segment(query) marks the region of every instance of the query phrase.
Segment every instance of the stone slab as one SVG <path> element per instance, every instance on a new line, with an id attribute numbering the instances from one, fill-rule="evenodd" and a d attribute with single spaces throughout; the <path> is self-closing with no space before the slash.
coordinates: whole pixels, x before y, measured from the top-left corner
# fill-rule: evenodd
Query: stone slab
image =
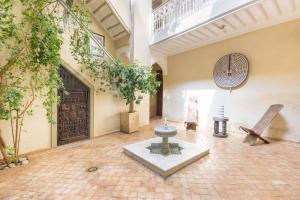
<path id="1" fill-rule="evenodd" d="M 162 138 L 156 136 L 155 138 L 127 145 L 123 147 L 123 152 L 137 161 L 146 166 L 160 175 L 164 177 L 167 177 L 195 161 L 209 154 L 209 148 L 198 144 L 194 144 L 181 140 L 174 138 L 169 138 L 169 143 L 178 143 L 184 149 L 180 151 L 183 154 L 174 154 L 166 156 L 158 154 L 151 154 L 149 149 L 146 149 L 153 143 L 158 143 L 162 141 Z"/>

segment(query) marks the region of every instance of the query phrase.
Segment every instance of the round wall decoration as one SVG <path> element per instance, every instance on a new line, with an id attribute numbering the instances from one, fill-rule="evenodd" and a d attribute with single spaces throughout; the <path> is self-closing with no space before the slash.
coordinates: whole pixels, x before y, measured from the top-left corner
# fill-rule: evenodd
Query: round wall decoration
<path id="1" fill-rule="evenodd" d="M 245 81 L 247 78 L 249 71 L 249 63 L 247 58 L 243 55 L 239 53 L 232 53 L 234 54 L 229 54 L 224 56 L 218 60 L 215 66 L 213 74 L 214 80 L 217 86 L 226 89 L 230 89 L 230 90 L 242 85 Z"/>

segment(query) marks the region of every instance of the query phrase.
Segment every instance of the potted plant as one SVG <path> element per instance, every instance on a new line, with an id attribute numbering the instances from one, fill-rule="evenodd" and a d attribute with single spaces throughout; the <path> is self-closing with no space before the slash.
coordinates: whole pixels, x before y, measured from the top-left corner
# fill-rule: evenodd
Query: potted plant
<path id="1" fill-rule="evenodd" d="M 108 68 L 109 80 L 111 87 L 119 93 L 122 98 L 126 101 L 126 105 L 129 105 L 129 109 L 128 112 L 121 113 L 121 117 L 120 121 L 121 125 L 121 132 L 131 133 L 137 131 L 138 131 L 139 123 L 139 119 L 138 112 L 135 111 L 134 107 L 135 103 L 139 105 L 145 94 L 155 94 L 160 82 L 156 80 L 156 73 L 151 70 L 151 67 L 147 66 L 143 66 L 135 62 L 128 65 L 127 66 L 122 63 L 118 61 Z"/>

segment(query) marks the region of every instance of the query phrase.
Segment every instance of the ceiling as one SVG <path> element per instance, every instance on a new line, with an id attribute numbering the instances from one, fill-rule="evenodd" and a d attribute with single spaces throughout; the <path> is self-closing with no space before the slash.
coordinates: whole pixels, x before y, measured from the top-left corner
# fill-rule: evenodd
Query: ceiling
<path id="1" fill-rule="evenodd" d="M 114 40 L 121 38 L 126 35 L 129 34 L 129 30 L 126 29 L 121 19 L 118 14 L 114 9 L 113 7 L 108 1 L 104 0 L 89 0 L 87 3 L 87 8 L 88 10 L 96 19 L 109 34 Z"/>
<path id="2" fill-rule="evenodd" d="M 151 49 L 167 56 L 173 55 L 193 49 L 240 35 L 249 32 L 295 19 L 300 18 L 300 0 L 262 0 L 255 4 L 227 14 L 205 24 L 200 25 L 193 29 L 151 45 Z"/>

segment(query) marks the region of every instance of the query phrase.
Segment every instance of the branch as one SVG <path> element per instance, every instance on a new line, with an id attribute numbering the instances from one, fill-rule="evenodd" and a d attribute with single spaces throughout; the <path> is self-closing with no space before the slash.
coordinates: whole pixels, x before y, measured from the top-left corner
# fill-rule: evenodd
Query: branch
<path id="1" fill-rule="evenodd" d="M 30 82 L 31 92 L 32 98 L 29 103 L 26 103 L 25 107 L 21 113 L 18 115 L 21 116 L 24 114 L 25 114 L 25 113 L 32 104 L 34 102 L 35 98 L 35 93 L 34 88 L 32 84 L 32 82 Z"/>
<path id="2" fill-rule="evenodd" d="M 23 124 L 24 118 L 25 113 L 21 116 L 19 117 L 21 117 L 21 121 L 18 132 L 19 137 L 18 140 L 16 151 L 16 157 L 18 157 L 19 153 L 19 149 L 21 136 Z"/>
<path id="3" fill-rule="evenodd" d="M 12 135 L 13 143 L 15 143 L 15 140 L 14 133 L 15 135 L 14 131 L 14 127 L 13 120 L 12 111 L 10 107 L 10 112 L 9 110 L 10 116 L 11 130 Z"/>
<path id="4" fill-rule="evenodd" d="M 19 57 L 23 54 L 24 50 L 24 48 L 22 48 L 18 54 L 13 57 L 10 58 L 7 63 L 3 66 L 1 66 L 0 70 L 0 74 L 1 80 L 3 76 L 6 72 L 7 71 L 17 62 L 18 57 Z"/>
<path id="5" fill-rule="evenodd" d="M 17 61 L 17 57 L 13 57 L 15 58 L 11 58 L 5 65 L 1 67 L 0 72 L 0 76 L 2 77 L 4 73 L 10 69 L 16 62 Z"/>

